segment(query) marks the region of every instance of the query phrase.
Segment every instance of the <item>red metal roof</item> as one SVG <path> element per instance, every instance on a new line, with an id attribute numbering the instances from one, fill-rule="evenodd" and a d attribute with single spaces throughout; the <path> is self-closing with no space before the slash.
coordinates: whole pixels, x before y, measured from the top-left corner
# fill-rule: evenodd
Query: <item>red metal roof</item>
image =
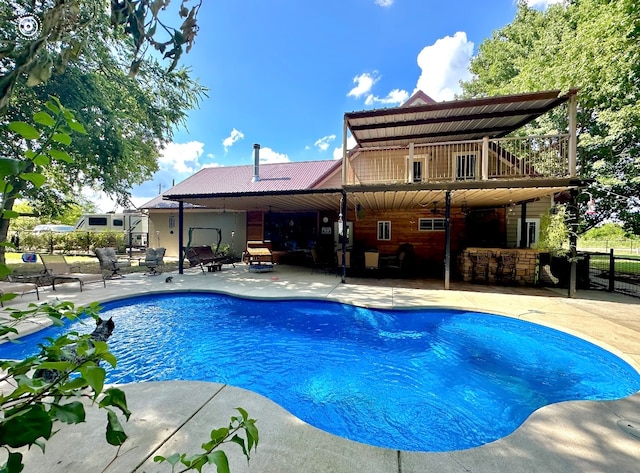
<path id="1" fill-rule="evenodd" d="M 341 166 L 341 160 L 325 160 L 321 161 L 295 162 L 268 164 L 259 164 L 259 180 L 253 182 L 254 165 L 204 168 L 167 191 L 162 195 L 166 199 L 197 195 L 244 195 L 258 193 L 300 191 L 316 189 L 319 182 Z"/>

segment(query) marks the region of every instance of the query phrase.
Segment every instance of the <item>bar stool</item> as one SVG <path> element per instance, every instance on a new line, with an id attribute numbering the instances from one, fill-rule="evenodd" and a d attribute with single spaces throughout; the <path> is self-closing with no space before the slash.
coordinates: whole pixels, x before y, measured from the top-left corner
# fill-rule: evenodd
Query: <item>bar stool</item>
<path id="1" fill-rule="evenodd" d="M 496 279 L 500 282 L 508 282 L 512 283 L 515 282 L 516 270 L 516 258 L 512 255 L 501 255 L 498 260 L 498 264 L 496 274 Z"/>
<path id="2" fill-rule="evenodd" d="M 479 281 L 488 282 L 489 278 L 489 256 L 480 254 L 478 255 L 472 255 L 472 274 L 471 281 L 474 282 Z"/>

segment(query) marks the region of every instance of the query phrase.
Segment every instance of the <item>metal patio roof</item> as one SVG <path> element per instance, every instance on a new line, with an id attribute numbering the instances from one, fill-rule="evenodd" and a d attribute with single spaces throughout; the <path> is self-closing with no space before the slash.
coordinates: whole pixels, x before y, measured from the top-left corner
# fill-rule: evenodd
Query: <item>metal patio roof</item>
<path id="1" fill-rule="evenodd" d="M 411 143 L 426 143 L 481 139 L 486 136 L 496 138 L 504 136 L 528 123 L 561 104 L 567 102 L 575 90 L 564 93 L 558 90 L 494 97 L 459 100 L 414 106 L 391 108 L 344 113 L 345 122 L 359 146 L 364 148 L 377 147 L 407 146 Z"/>

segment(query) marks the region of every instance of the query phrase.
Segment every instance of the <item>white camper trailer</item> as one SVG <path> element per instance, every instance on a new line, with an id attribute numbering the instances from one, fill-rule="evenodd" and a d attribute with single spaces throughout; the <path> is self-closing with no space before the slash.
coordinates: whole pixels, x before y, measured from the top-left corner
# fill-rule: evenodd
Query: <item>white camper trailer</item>
<path id="1" fill-rule="evenodd" d="M 146 248 L 148 243 L 148 215 L 137 212 L 127 212 L 123 213 L 87 214 L 81 216 L 78 220 L 75 227 L 75 231 L 98 232 L 102 232 L 109 231 L 125 233 L 125 245 L 131 247 Z"/>

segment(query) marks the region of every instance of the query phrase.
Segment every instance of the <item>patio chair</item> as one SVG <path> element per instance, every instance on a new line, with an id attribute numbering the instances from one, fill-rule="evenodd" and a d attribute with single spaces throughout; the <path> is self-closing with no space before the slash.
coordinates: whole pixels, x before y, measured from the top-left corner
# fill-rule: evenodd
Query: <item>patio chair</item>
<path id="1" fill-rule="evenodd" d="M 330 263 L 319 256 L 317 251 L 314 247 L 310 251 L 312 258 L 312 274 L 316 272 L 323 272 L 326 274 L 334 269 L 334 266 L 330 264 Z"/>
<path id="2" fill-rule="evenodd" d="M 365 270 L 379 270 L 379 252 L 375 251 L 367 251 L 364 253 L 365 259 L 365 267 L 364 265 Z"/>
<path id="3" fill-rule="evenodd" d="M 120 268 L 132 266 L 130 260 L 119 259 L 114 248 L 108 247 L 106 248 L 95 248 L 95 253 L 100 263 L 100 266 L 103 271 L 112 272 L 106 278 L 123 277 L 125 276 L 120 272 Z"/>
<path id="4" fill-rule="evenodd" d="M 145 256 L 145 260 L 140 262 L 140 266 L 146 266 L 149 270 L 144 274 L 153 275 L 157 275 L 163 272 L 164 262 L 163 260 L 166 250 L 163 246 L 158 248 L 147 248 Z"/>
<path id="5" fill-rule="evenodd" d="M 106 287 L 106 281 L 103 274 L 83 273 L 73 272 L 73 267 L 68 264 L 64 255 L 52 254 L 38 254 L 44 266 L 46 272 L 51 280 L 52 288 L 55 292 L 56 288 L 55 285 L 56 281 L 79 281 L 81 293 L 85 283 L 94 282 L 103 282 L 103 286 Z"/>
<path id="6" fill-rule="evenodd" d="M 24 281 L 25 282 L 17 281 L 13 281 L 10 279 L 7 281 L 0 281 L 0 307 L 4 307 L 4 301 L 12 299 L 18 295 L 22 296 L 27 293 L 35 291 L 38 301 L 39 299 L 39 290 L 36 283 Z M 14 296 L 10 295 L 14 294 Z"/>
<path id="7" fill-rule="evenodd" d="M 218 262 L 216 256 L 213 251 L 211 246 L 207 245 L 192 247 L 188 248 L 186 255 L 191 267 L 200 266 L 203 272 L 205 272 L 205 266 L 207 266 L 209 272 L 211 272 L 221 268 L 222 263 Z"/>

